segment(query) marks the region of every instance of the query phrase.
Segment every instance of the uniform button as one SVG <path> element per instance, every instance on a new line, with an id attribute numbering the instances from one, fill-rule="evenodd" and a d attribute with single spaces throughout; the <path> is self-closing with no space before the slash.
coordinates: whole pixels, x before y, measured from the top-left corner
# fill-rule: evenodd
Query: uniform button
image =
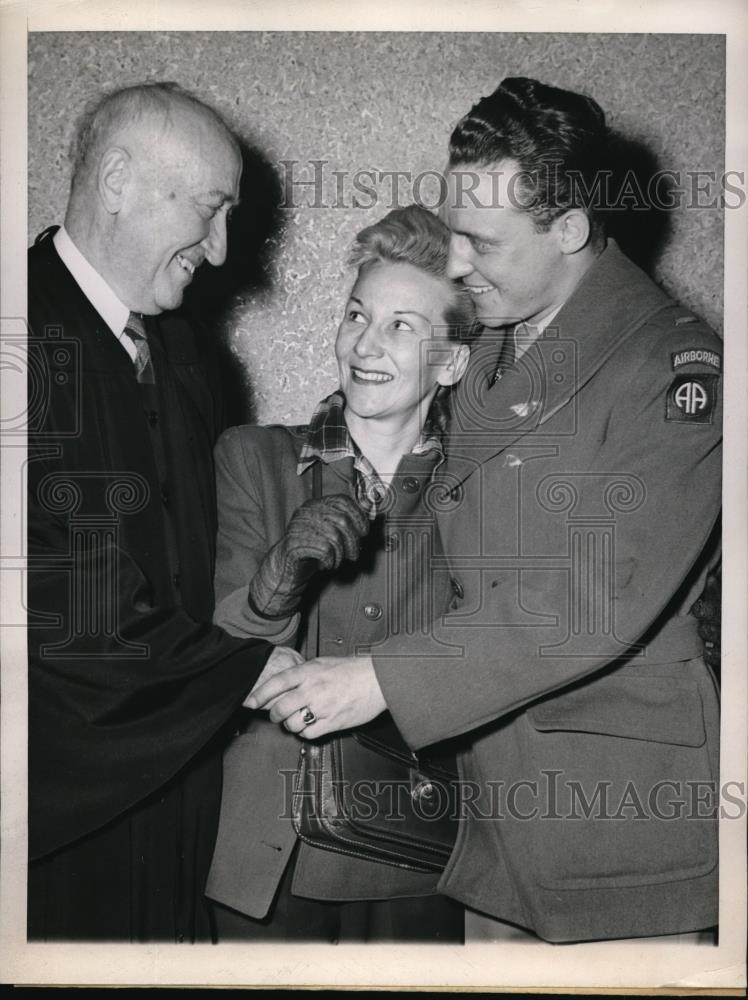
<path id="1" fill-rule="evenodd" d="M 160 494 L 163 505 L 167 507 L 169 506 L 169 497 L 168 492 L 165 486 L 162 486 L 161 489 Z"/>
<path id="2" fill-rule="evenodd" d="M 411 793 L 413 800 L 419 803 L 431 797 L 434 791 L 434 786 L 430 781 L 425 780 L 418 783 L 412 791 Z"/>
<path id="3" fill-rule="evenodd" d="M 386 537 L 384 545 L 385 551 L 393 551 L 397 549 L 399 545 L 399 537 L 395 534 L 390 534 Z"/>
<path id="4" fill-rule="evenodd" d="M 158 424 L 159 418 L 157 411 L 153 410 L 148 412 L 148 420 L 151 427 L 155 427 Z"/>
<path id="5" fill-rule="evenodd" d="M 464 590 L 459 580 L 455 578 L 451 578 L 450 582 L 453 592 L 458 599 L 462 599 L 464 596 Z"/>
<path id="6" fill-rule="evenodd" d="M 177 573 L 173 575 L 173 582 L 175 586 L 175 587 L 179 588 L 180 586 L 180 575 Z"/>
<path id="7" fill-rule="evenodd" d="M 418 479 L 414 477 L 407 477 L 403 479 L 402 487 L 405 492 L 412 493 L 418 492 L 420 484 Z"/>
<path id="8" fill-rule="evenodd" d="M 364 608 L 364 614 L 367 619 L 374 621 L 380 620 L 384 612 L 379 604 L 367 604 Z"/>

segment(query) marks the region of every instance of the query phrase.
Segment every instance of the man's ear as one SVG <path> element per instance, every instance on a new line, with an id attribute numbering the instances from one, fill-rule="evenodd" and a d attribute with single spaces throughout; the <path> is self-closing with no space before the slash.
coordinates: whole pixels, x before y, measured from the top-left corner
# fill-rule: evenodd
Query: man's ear
<path id="1" fill-rule="evenodd" d="M 438 384 L 442 386 L 449 386 L 457 384 L 463 376 L 467 367 L 470 355 L 470 350 L 467 344 L 461 344 L 453 350 L 451 359 L 440 374 L 437 379 Z"/>
<path id="2" fill-rule="evenodd" d="M 557 235 L 559 248 L 563 254 L 573 254 L 584 248 L 588 244 L 591 233 L 590 220 L 586 213 L 580 209 L 570 209 L 552 223 Z"/>
<path id="3" fill-rule="evenodd" d="M 107 211 L 111 214 L 116 214 L 121 208 L 126 185 L 131 173 L 131 158 L 129 153 L 121 147 L 109 147 L 101 157 L 98 174 L 98 193 Z"/>

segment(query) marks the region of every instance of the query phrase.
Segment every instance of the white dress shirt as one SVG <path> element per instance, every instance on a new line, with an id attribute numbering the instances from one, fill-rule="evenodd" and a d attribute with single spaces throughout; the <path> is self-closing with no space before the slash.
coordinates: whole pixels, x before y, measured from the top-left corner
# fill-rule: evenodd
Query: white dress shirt
<path id="1" fill-rule="evenodd" d="M 94 268 L 75 245 L 64 226 L 61 226 L 53 238 L 55 249 L 86 297 L 97 311 L 133 361 L 136 357 L 136 346 L 125 329 L 131 311 L 121 301 L 105 280 Z"/>

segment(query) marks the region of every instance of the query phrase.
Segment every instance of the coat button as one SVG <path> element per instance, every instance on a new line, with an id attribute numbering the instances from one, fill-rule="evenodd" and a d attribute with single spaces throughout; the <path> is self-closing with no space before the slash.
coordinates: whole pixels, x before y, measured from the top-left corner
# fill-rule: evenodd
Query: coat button
<path id="1" fill-rule="evenodd" d="M 180 588 L 180 577 L 179 573 L 175 573 L 173 576 L 173 582 L 174 586 L 178 589 Z"/>
<path id="2" fill-rule="evenodd" d="M 367 604 L 364 608 L 364 614 L 367 619 L 374 621 L 381 619 L 383 612 L 382 607 L 378 604 Z"/>
<path id="3" fill-rule="evenodd" d="M 427 780 L 423 780 L 418 783 L 412 791 L 411 793 L 413 800 L 419 803 L 431 797 L 434 791 L 433 783 Z"/>
<path id="4" fill-rule="evenodd" d="M 420 486 L 418 478 L 413 477 L 405 477 L 402 483 L 403 490 L 408 493 L 414 493 L 418 492 Z"/>
<path id="5" fill-rule="evenodd" d="M 157 426 L 159 419 L 157 411 L 153 410 L 148 412 L 148 421 L 151 427 Z"/>
<path id="6" fill-rule="evenodd" d="M 461 600 L 464 596 L 464 589 L 461 584 L 460 581 L 455 578 L 451 578 L 450 583 L 454 594 L 457 598 Z"/>

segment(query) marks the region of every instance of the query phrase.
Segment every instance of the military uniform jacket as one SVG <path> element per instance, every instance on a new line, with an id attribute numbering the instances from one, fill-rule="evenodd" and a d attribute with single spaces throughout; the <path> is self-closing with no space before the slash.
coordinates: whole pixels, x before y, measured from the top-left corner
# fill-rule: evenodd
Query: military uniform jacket
<path id="1" fill-rule="evenodd" d="M 131 360 L 78 287 L 47 236 L 29 253 L 29 464 L 28 468 L 29 636 L 29 932 L 32 937 L 135 939 L 208 938 L 210 920 L 201 896 L 216 830 L 220 798 L 222 729 L 251 689 L 272 647 L 261 641 L 238 641 L 211 624 L 216 520 L 212 456 L 220 412 L 205 376 L 190 327 L 177 314 L 160 317 L 149 334 L 157 387 L 146 399 Z"/>
<path id="2" fill-rule="evenodd" d="M 296 474 L 307 427 L 243 427 L 228 429 L 215 448 L 219 520 L 216 571 L 216 622 L 234 635 L 263 634 L 274 641 L 298 645 L 306 655 L 316 655 L 316 638 L 304 636 L 306 612 L 312 601 L 319 607 L 319 655 L 342 656 L 377 645 L 392 630 L 410 634 L 426 629 L 426 623 L 443 611 L 452 592 L 444 573 L 431 578 L 432 560 L 441 550 L 433 512 L 426 500 L 437 453 L 405 455 L 391 484 L 394 502 L 385 516 L 376 518 L 358 559 L 312 581 L 302 613 L 280 622 L 270 622 L 253 615 L 247 603 L 248 586 L 267 550 L 282 537 L 295 510 L 312 496 L 312 466 Z M 225 780 L 218 837 L 207 888 L 209 897 L 257 919 L 266 915 L 297 841 L 292 822 L 292 792 L 302 741 L 257 713 L 247 713 L 249 717 L 225 754 Z M 420 896 L 436 892 L 437 875 L 412 872 L 301 844 L 295 857 L 292 892 L 305 897 L 342 901 Z M 353 492 L 354 473 L 352 457 L 322 464 L 322 495 Z"/>
<path id="3" fill-rule="evenodd" d="M 676 305 L 610 242 L 542 337 L 490 388 L 498 348 L 488 331 L 476 348 L 456 400 L 446 462 L 435 478 L 442 491 L 438 518 L 450 568 L 463 593 L 459 605 L 436 626 L 428 642 L 397 639 L 375 652 L 375 667 L 388 707 L 412 748 L 471 731 L 472 747 L 461 759 L 464 796 L 460 834 L 439 889 L 488 914 L 518 923 L 553 941 L 687 932 L 717 921 L 717 829 L 713 796 L 718 774 L 718 702 L 715 682 L 704 664 L 691 609 L 716 548 L 721 494 L 721 341 L 688 311 Z"/>

